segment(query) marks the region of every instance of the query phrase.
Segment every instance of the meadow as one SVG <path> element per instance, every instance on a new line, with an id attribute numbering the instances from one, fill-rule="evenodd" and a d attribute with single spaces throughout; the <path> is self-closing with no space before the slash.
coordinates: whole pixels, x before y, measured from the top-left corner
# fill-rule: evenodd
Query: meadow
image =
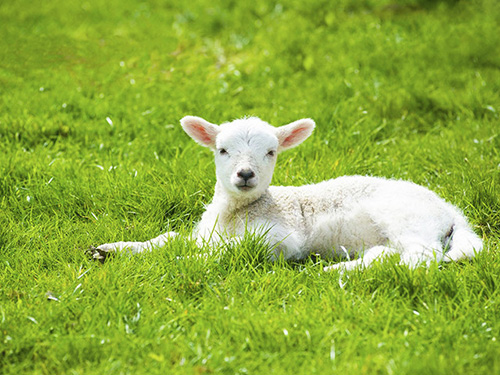
<path id="1" fill-rule="evenodd" d="M 33 2 L 26 0 L 5 0 L 0 3 L 0 374 L 500 374 L 500 3 L 495 0 L 448 1 L 410 0 L 207 1 L 107 0 Z M 297 263 L 266 261 L 266 245 L 251 235 L 239 246 L 228 246 L 202 260 L 188 257 L 199 252 L 194 243 L 177 239 L 155 251 L 135 256 L 119 255 L 102 264 L 89 258 L 86 250 L 92 245 L 121 240 L 147 240 L 169 229 L 188 235 L 212 196 L 215 177 L 211 152 L 195 144 L 180 128 L 179 118 L 196 114 L 216 124 L 251 114 L 278 126 L 306 116 L 315 119 L 318 128 L 304 144 L 279 156 L 274 185 L 301 185 L 352 173 L 415 181 L 433 190 L 462 209 L 485 244 L 485 250 L 471 261 L 411 269 L 398 265 L 397 257 L 345 275 L 321 270 L 329 262 L 313 258 Z"/>

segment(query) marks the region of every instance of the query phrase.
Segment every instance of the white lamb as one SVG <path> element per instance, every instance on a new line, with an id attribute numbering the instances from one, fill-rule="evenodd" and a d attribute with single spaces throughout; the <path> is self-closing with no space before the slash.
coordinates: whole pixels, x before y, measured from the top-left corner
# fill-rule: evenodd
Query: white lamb
<path id="1" fill-rule="evenodd" d="M 198 117 L 186 116 L 180 122 L 186 133 L 200 144 L 214 150 L 217 180 L 213 200 L 207 207 L 193 234 L 200 246 L 224 241 L 236 241 L 244 235 L 245 231 L 265 233 L 273 258 L 282 253 L 285 259 L 302 259 L 311 254 L 318 254 L 326 259 L 341 257 L 348 260 L 325 268 L 329 270 L 340 268 L 349 270 L 359 266 L 367 266 L 378 258 L 399 253 L 401 262 L 411 267 L 432 261 L 452 261 L 472 257 L 483 248 L 482 241 L 473 231 L 461 211 L 429 190 L 410 182 L 363 176 L 348 176 L 300 187 L 270 185 L 278 153 L 296 146 L 309 137 L 316 125 L 312 119 L 302 119 L 277 128 L 257 118 L 244 118 L 218 126 Z M 172 231 L 145 242 L 118 242 L 102 245 L 94 249 L 94 258 L 104 258 L 108 252 L 127 249 L 134 253 L 164 244 L 177 234 Z"/>

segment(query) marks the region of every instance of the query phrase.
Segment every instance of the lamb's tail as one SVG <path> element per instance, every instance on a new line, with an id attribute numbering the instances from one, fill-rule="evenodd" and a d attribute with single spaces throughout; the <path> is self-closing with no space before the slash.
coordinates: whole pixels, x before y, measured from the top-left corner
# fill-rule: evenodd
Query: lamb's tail
<path id="1" fill-rule="evenodd" d="M 460 260 L 466 258 L 472 258 L 483 249 L 483 243 L 480 237 L 471 229 L 469 225 L 463 217 L 459 217 L 456 223 L 451 230 L 451 234 L 449 236 L 449 243 L 448 241 L 449 249 L 445 255 L 444 260 L 450 262 Z"/>

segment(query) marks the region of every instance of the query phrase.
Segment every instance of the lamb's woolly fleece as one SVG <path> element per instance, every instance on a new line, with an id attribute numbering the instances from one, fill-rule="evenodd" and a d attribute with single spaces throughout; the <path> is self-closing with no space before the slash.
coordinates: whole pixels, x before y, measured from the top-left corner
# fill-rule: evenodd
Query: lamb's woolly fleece
<path id="1" fill-rule="evenodd" d="M 459 210 L 439 197 L 433 192 L 411 182 L 363 176 L 346 176 L 316 184 L 297 187 L 271 186 L 262 196 L 249 204 L 239 207 L 229 207 L 229 201 L 221 202 L 216 201 L 209 205 L 198 226 L 198 239 L 202 242 L 219 238 L 216 233 L 231 237 L 244 235 L 245 230 L 261 230 L 268 233 L 270 243 L 277 246 L 276 250 L 282 252 L 286 259 L 301 259 L 312 253 L 318 254 L 325 258 L 340 257 L 355 257 L 376 246 L 385 246 L 385 254 L 400 253 L 404 263 L 415 266 L 418 262 L 433 260 L 455 260 L 464 256 L 469 258 L 482 248 L 481 240 L 470 230 L 465 219 Z M 444 257 L 444 247 L 451 238 L 451 234 L 464 233 L 467 239 L 456 252 Z"/>

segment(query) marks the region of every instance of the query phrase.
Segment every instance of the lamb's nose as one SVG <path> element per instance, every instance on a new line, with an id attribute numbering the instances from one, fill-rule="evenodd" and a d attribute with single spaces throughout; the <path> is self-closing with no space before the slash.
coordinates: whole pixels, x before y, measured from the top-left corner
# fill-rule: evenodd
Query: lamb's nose
<path id="1" fill-rule="evenodd" d="M 252 178 L 255 177 L 255 173 L 250 169 L 243 169 L 237 172 L 237 176 L 247 181 Z"/>

